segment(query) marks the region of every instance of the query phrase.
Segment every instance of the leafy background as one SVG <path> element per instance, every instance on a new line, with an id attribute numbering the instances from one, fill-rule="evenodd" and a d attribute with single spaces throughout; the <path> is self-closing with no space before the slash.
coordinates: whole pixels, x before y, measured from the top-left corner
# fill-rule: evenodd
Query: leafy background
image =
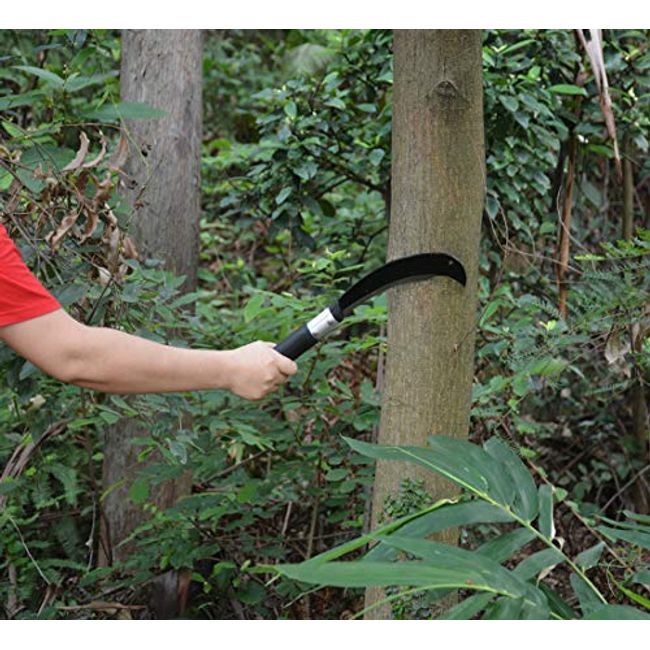
<path id="1" fill-rule="evenodd" d="M 220 393 L 139 397 L 133 402 L 62 385 L 44 376 L 4 347 L 0 349 L 0 468 L 0 599 L 5 615 L 20 618 L 147 617 L 145 592 L 153 577 L 173 567 L 189 578 L 189 618 L 340 618 L 362 610 L 364 584 L 386 584 L 396 618 L 428 618 L 434 601 L 452 589 L 460 595 L 451 616 L 520 617 L 622 616 L 648 608 L 648 429 L 635 424 L 638 389 L 648 378 L 648 96 L 648 31 L 605 31 L 604 54 L 619 141 L 634 167 L 636 231 L 632 240 L 620 241 L 623 193 L 589 61 L 570 31 L 542 30 L 514 31 L 484 31 L 483 55 L 488 182 L 481 246 L 477 361 L 469 448 L 451 449 L 447 477 L 456 479 L 455 454 L 476 454 L 480 477 L 482 453 L 518 469 L 510 485 L 468 486 L 457 503 L 432 504 L 419 485 L 407 482 L 386 508 L 386 519 L 402 522 L 369 538 L 367 501 L 373 477 L 372 457 L 404 453 L 363 445 L 374 440 L 380 410 L 375 380 L 385 343 L 386 304 L 380 296 L 359 310 L 346 330 L 305 357 L 289 387 L 258 404 Z M 209 31 L 205 42 L 200 287 L 190 297 L 179 294 L 181 279 L 161 270 L 157 260 L 139 260 L 128 237 L 130 216 L 117 191 L 128 133 L 122 119 L 156 119 L 157 110 L 119 101 L 119 33 L 109 30 L 0 31 L 1 195 L 4 221 L 31 267 L 75 317 L 164 341 L 207 348 L 237 346 L 257 338 L 277 341 L 354 277 L 385 260 L 390 184 L 392 34 L 381 30 Z M 138 549 L 124 566 L 97 567 L 97 539 L 101 506 L 102 437 L 106 428 L 123 417 L 138 418 L 149 435 L 134 441 L 143 457 L 159 449 L 163 458 L 132 481 L 128 495 L 151 515 L 135 536 Z M 567 316 L 560 316 L 554 271 L 564 171 L 570 137 L 577 141 Z M 193 493 L 164 512 L 147 503 L 158 482 L 192 468 Z M 448 525 L 462 525 L 461 549 L 437 548 L 425 535 Z M 504 493 L 528 500 L 530 510 L 503 516 Z M 412 591 L 420 583 L 406 580 L 405 562 L 418 562 L 416 574 L 428 576 L 427 590 Z M 193 428 L 169 435 L 181 409 L 192 413 Z M 338 569 L 328 551 L 341 543 L 353 559 Z M 490 587 L 474 594 L 467 580 Z M 195 301 L 194 315 L 179 308 Z M 606 603 L 631 610 L 598 609 Z"/>

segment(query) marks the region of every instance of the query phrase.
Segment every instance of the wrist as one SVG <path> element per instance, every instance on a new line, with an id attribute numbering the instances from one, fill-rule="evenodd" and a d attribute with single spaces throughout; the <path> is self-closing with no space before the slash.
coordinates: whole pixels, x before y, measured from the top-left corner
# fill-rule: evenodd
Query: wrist
<path id="1" fill-rule="evenodd" d="M 238 366 L 236 358 L 236 350 L 220 350 L 213 352 L 216 364 L 216 384 L 215 388 L 232 391 L 232 387 L 234 384 Z"/>

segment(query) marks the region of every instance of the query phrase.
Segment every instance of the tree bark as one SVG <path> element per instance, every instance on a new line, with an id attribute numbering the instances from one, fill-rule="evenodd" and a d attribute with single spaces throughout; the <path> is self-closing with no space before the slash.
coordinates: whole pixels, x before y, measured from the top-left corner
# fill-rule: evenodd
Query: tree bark
<path id="1" fill-rule="evenodd" d="M 121 91 L 122 101 L 143 102 L 168 112 L 164 118 L 126 122 L 130 153 L 126 169 L 129 179 L 122 190 L 132 209 L 131 234 L 142 256 L 163 259 L 166 268 L 187 277 L 183 288 L 189 291 L 196 287 L 200 206 L 200 165 L 202 122 L 202 35 L 200 30 L 124 30 L 122 37 Z M 104 524 L 102 528 L 101 562 L 107 564 L 125 559 L 133 549 L 130 545 L 116 546 L 144 521 L 143 509 L 128 498 L 128 491 L 135 473 L 144 466 L 137 460 L 137 449 L 129 443 L 134 437 L 147 434 L 139 430 L 137 421 L 124 420 L 107 431 L 105 443 L 103 477 L 105 489 L 121 482 L 121 486 L 109 492 L 104 501 Z M 190 492 L 191 478 L 187 475 L 180 479 L 157 485 L 150 500 L 159 508 L 170 507 L 181 494 Z"/>
<path id="2" fill-rule="evenodd" d="M 392 149 L 392 200 L 388 259 L 423 252 L 441 251 L 454 255 L 465 265 L 468 281 L 465 289 L 447 278 L 400 287 L 389 291 L 388 347 L 379 437 L 379 444 L 426 446 L 429 434 L 441 434 L 464 437 L 468 434 L 476 316 L 479 239 L 485 187 L 481 39 L 479 30 L 396 30 L 394 42 L 394 95 Z M 433 500 L 455 495 L 457 489 L 444 479 L 413 465 L 381 461 L 377 465 L 373 501 L 373 528 L 381 519 L 387 495 L 397 494 L 402 479 L 421 480 Z M 367 618 L 391 618 L 391 607 L 383 605 L 370 611 Z M 366 607 L 383 598 L 381 590 L 369 589 L 366 593 Z M 455 544 L 457 536 L 452 530 L 443 540 Z"/>

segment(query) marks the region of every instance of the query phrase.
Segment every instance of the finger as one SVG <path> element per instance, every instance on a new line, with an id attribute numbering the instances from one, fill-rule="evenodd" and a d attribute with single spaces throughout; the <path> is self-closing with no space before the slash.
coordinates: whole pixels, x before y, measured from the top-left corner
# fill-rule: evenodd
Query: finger
<path id="1" fill-rule="evenodd" d="M 278 352 L 276 352 L 276 357 L 277 367 L 279 371 L 285 375 L 289 376 L 295 374 L 298 369 L 297 364 L 292 360 Z"/>

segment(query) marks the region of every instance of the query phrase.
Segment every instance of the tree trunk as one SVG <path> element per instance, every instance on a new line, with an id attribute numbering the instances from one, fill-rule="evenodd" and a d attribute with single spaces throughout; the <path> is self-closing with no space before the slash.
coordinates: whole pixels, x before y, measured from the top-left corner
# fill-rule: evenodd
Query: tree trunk
<path id="1" fill-rule="evenodd" d="M 473 368 L 480 228 L 485 186 L 482 79 L 481 34 L 479 30 L 396 30 L 394 42 L 394 96 L 392 150 L 392 202 L 388 259 L 421 252 L 441 251 L 456 256 L 466 267 L 468 282 L 464 289 L 448 278 L 398 287 L 389 292 L 388 346 L 379 438 L 379 443 L 426 446 L 429 434 L 445 434 L 465 438 L 468 433 L 470 400 Z M 387 495 L 397 495 L 402 479 L 421 480 L 433 500 L 448 497 L 457 492 L 450 482 L 413 465 L 379 461 L 376 471 L 372 519 L 374 528 L 381 519 Z M 391 618 L 390 606 L 383 605 L 369 611 L 368 618 Z M 369 589 L 366 594 L 367 607 L 383 598 L 381 589 Z M 455 544 L 457 535 L 451 531 L 443 540 Z"/>
<path id="2" fill-rule="evenodd" d="M 168 112 L 163 119 L 129 121 L 126 126 L 130 152 L 126 170 L 130 178 L 122 193 L 132 208 L 131 234 L 142 256 L 163 259 L 167 269 L 186 276 L 185 290 L 193 290 L 196 285 L 198 254 L 198 235 L 200 211 L 200 164 L 202 121 L 202 35 L 200 30 L 124 30 L 122 38 L 121 93 L 122 101 L 143 102 Z M 102 536 L 103 563 L 124 560 L 133 549 L 128 545 L 116 547 L 145 519 L 142 507 L 131 502 L 128 496 L 131 478 L 143 465 L 137 461 L 137 449 L 130 444 L 131 439 L 142 434 L 136 421 L 122 421 L 106 433 L 103 476 L 105 488 L 124 481 L 120 487 L 111 491 L 104 501 L 105 523 Z M 185 476 L 180 480 L 168 481 L 152 490 L 151 501 L 161 509 L 172 505 L 180 494 L 190 492 L 190 476 Z"/>

